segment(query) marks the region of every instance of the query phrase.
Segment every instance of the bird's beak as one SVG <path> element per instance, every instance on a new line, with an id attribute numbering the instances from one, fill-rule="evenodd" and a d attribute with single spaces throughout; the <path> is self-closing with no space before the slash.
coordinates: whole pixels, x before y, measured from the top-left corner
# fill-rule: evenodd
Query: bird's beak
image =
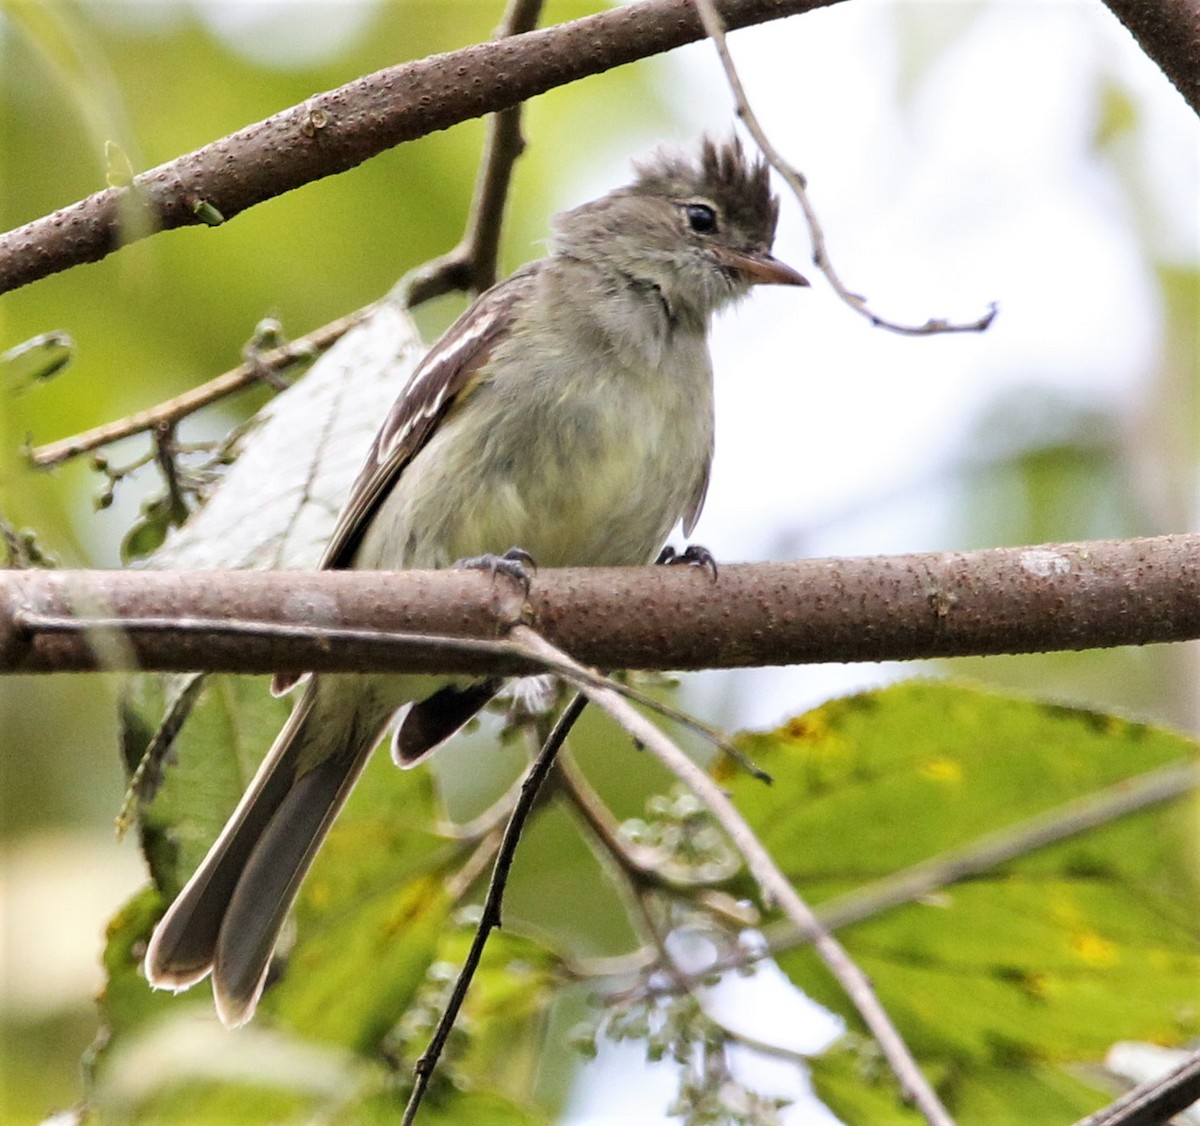
<path id="1" fill-rule="evenodd" d="M 809 282 L 803 275 L 765 251 L 740 251 L 725 247 L 714 247 L 713 252 L 722 265 L 737 272 L 750 284 L 762 284 L 808 286 Z"/>

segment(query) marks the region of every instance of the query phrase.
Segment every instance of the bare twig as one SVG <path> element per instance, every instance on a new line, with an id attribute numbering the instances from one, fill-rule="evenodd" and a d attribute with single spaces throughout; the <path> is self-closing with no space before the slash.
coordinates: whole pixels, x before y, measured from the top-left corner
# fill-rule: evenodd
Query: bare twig
<path id="1" fill-rule="evenodd" d="M 813 260 L 841 300 L 876 326 L 899 334 L 917 336 L 948 333 L 981 332 L 989 327 L 997 313 L 997 306 L 993 303 L 984 315 L 972 322 L 958 323 L 941 318 L 931 318 L 921 325 L 908 325 L 882 317 L 871 309 L 863 296 L 849 290 L 836 271 L 827 250 L 824 232 L 808 194 L 806 177 L 786 161 L 767 136 L 751 107 L 728 48 L 725 35 L 725 23 L 712 0 L 693 0 L 706 32 L 716 48 L 735 101 L 737 115 L 744 123 L 767 160 L 789 185 L 803 209 L 813 246 Z"/>
<path id="2" fill-rule="evenodd" d="M 414 271 L 407 284 L 406 302 L 409 308 L 453 290 L 466 290 L 478 295 L 495 284 L 503 216 L 513 169 L 526 144 L 521 131 L 522 104 L 518 103 L 489 117 L 488 133 L 467 227 L 462 239 L 454 249 Z M 509 0 L 508 8 L 493 38 L 500 39 L 532 30 L 538 21 L 544 0 Z"/>
<path id="3" fill-rule="evenodd" d="M 546 637 L 595 667 L 673 670 L 837 661 L 871 661 L 1079 649 L 1200 638 L 1200 534 L 1143 539 L 888 557 L 827 559 L 721 567 L 719 582 L 687 568 L 586 568 L 539 571 L 528 594 L 531 618 Z M 120 660 L 158 671 L 394 671 L 497 674 L 528 668 L 510 655 L 408 646 L 380 638 L 380 631 L 490 638 L 522 615 L 521 598 L 485 576 L 468 572 L 162 571 L 0 571 L 0 672 L 88 671 L 103 667 L 88 638 L 87 613 L 99 606 L 112 629 L 134 625 Z M 314 606 L 338 632 L 311 629 Z M 685 609 L 690 628 L 677 628 Z"/>
<path id="4" fill-rule="evenodd" d="M 459 1012 L 492 930 L 501 925 L 501 905 L 508 876 L 524 826 L 535 804 L 542 786 L 567 735 L 582 711 L 587 700 L 578 694 L 566 707 L 525 776 L 496 857 L 492 878 L 483 905 L 482 914 L 469 950 L 450 997 L 426 1050 L 414 1067 L 414 1086 L 402 1120 L 403 1126 L 409 1126 L 414 1120 L 435 1067 Z"/>
<path id="5" fill-rule="evenodd" d="M 76 435 L 34 448 L 28 454 L 32 464 L 43 469 L 55 466 L 81 454 L 134 435 L 176 423 L 196 411 L 261 381 L 267 374 L 276 374 L 294 363 L 309 359 L 330 346 L 350 329 L 361 322 L 374 309 L 373 304 L 343 316 L 286 345 L 264 352 L 205 383 L 167 401 Z"/>
<path id="6" fill-rule="evenodd" d="M 1127 779 L 1012 826 L 987 835 L 962 848 L 936 856 L 821 905 L 817 913 L 825 925 L 834 930 L 858 922 L 978 874 L 989 872 L 1012 860 L 1140 810 L 1177 798 L 1196 789 L 1200 779 L 1192 762 L 1168 766 L 1138 777 Z"/>
<path id="7" fill-rule="evenodd" d="M 1172 1120 L 1173 1116 L 1200 1100 L 1200 1050 L 1197 1050 L 1167 1075 L 1142 1083 L 1106 1107 L 1078 1121 L 1075 1126 L 1159 1126 Z"/>
<path id="8" fill-rule="evenodd" d="M 573 679 L 581 692 L 612 716 L 632 736 L 656 755 L 708 808 L 744 858 L 766 901 L 777 905 L 798 930 L 812 937 L 814 948 L 846 992 L 877 1041 L 905 1094 L 933 1126 L 953 1126 L 950 1118 L 875 995 L 867 978 L 796 892 L 718 784 L 657 728 L 608 687 L 595 685 L 590 672 L 528 627 L 518 625 L 512 631 L 513 640 L 528 647 L 531 655 L 574 669 Z"/>

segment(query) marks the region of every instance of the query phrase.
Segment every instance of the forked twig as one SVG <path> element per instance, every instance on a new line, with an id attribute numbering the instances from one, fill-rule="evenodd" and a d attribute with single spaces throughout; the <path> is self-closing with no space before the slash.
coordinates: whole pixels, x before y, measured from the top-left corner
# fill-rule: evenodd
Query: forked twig
<path id="1" fill-rule="evenodd" d="M 768 138 L 750 105 L 727 45 L 724 22 L 712 0 L 692 0 L 707 34 L 715 46 L 735 101 L 737 115 L 743 122 L 770 165 L 777 171 L 793 191 L 804 213 L 813 247 L 813 262 L 819 268 L 841 300 L 876 326 L 903 335 L 919 336 L 949 333 L 982 332 L 990 326 L 999 310 L 993 301 L 986 313 L 972 322 L 958 323 L 942 318 L 931 318 L 922 325 L 909 325 L 884 318 L 872 310 L 863 296 L 850 290 L 837 273 L 829 256 L 823 230 L 808 194 L 806 177 L 786 160 Z"/>
<path id="2" fill-rule="evenodd" d="M 518 625 L 509 633 L 514 642 L 527 648 L 530 656 L 556 665 L 556 671 L 571 669 L 569 679 L 593 702 L 603 709 L 693 791 L 707 807 L 747 862 L 747 867 L 760 886 L 765 901 L 777 904 L 798 930 L 811 937 L 815 949 L 850 998 L 880 1046 L 903 1091 L 932 1126 L 952 1126 L 952 1121 L 876 996 L 867 977 L 796 892 L 751 829 L 716 782 L 657 728 L 606 685 L 595 684 L 595 675 L 526 626 Z"/>
<path id="3" fill-rule="evenodd" d="M 409 308 L 453 290 L 466 290 L 478 295 L 495 284 L 503 216 L 514 164 L 526 147 L 521 130 L 522 103 L 489 116 L 487 137 L 466 230 L 460 243 L 450 251 L 414 271 L 406 285 L 405 300 Z M 537 24 L 544 0 L 510 0 L 494 39 L 531 31 Z"/>
<path id="4" fill-rule="evenodd" d="M 427 1048 L 414 1066 L 414 1086 L 402 1120 L 402 1126 L 411 1126 L 428 1086 L 431 1076 L 459 1013 L 491 932 L 501 925 L 501 906 L 508 877 L 522 831 L 559 750 L 586 704 L 586 697 L 581 692 L 567 705 L 526 774 L 496 855 L 492 876 L 484 902 L 481 917 L 466 958 Z"/>

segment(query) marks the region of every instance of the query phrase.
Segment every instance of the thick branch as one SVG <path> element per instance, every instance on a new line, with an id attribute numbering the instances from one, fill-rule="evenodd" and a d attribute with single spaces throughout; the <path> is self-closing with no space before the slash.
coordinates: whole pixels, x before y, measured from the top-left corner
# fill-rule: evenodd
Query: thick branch
<path id="1" fill-rule="evenodd" d="M 644 0 L 579 20 L 398 65 L 324 93 L 136 177 L 131 187 L 107 189 L 0 236 L 0 294 L 84 262 L 98 261 L 124 243 L 158 230 L 227 220 L 254 205 L 322 177 L 343 172 L 396 145 L 514 105 L 553 88 L 697 40 L 705 34 L 690 0 Z M 839 0 L 721 0 L 726 25 L 734 29 L 826 6 Z"/>
<path id="2" fill-rule="evenodd" d="M 703 568 L 582 569 L 540 572 L 533 582 L 527 615 L 548 640 L 592 666 L 604 668 L 684 669 L 841 661 L 870 661 L 1076 649 L 1186 640 L 1200 637 L 1200 534 L 971 552 L 723 566 L 715 583 Z M 509 582 L 473 572 L 269 572 L 0 571 L 0 672 L 76 671 L 107 667 L 97 652 L 125 667 L 165 670 L 267 671 L 388 669 L 451 672 L 514 671 L 521 666 L 510 656 L 405 642 L 396 632 L 496 639 L 521 614 L 519 594 Z M 115 624 L 126 625 L 129 635 L 121 647 L 110 645 Z M 106 619 L 102 628 L 88 641 L 87 618 Z"/>
<path id="3" fill-rule="evenodd" d="M 1140 47 L 1160 68 L 1196 113 L 1200 115 L 1200 0 L 1104 0 L 1108 7 L 1132 34 Z"/>

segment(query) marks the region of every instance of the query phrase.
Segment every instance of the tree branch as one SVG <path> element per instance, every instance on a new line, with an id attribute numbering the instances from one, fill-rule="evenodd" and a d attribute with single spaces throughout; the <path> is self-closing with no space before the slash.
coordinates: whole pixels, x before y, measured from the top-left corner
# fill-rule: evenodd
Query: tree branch
<path id="1" fill-rule="evenodd" d="M 722 566 L 718 581 L 696 568 L 573 569 L 538 573 L 525 608 L 513 585 L 473 572 L 0 571 L 0 674 L 125 668 L 248 672 L 392 669 L 396 671 L 492 673 L 524 670 L 514 657 L 415 642 L 396 633 L 496 639 L 522 616 L 534 621 L 545 637 L 589 664 L 601 668 L 686 669 L 843 661 L 872 661 L 1078 649 L 1187 640 L 1200 637 L 1200 534 L 985 551 Z M 126 633 L 114 666 L 97 656 L 118 630 Z"/>
<path id="2" fill-rule="evenodd" d="M 464 236 L 455 248 L 414 271 L 404 282 L 405 304 L 410 307 L 455 289 L 481 293 L 495 283 L 503 214 L 514 163 L 525 147 L 520 128 L 521 108 L 519 104 L 491 116 L 479 177 Z M 60 440 L 29 449 L 28 457 L 36 468 L 50 468 L 83 453 L 181 419 L 229 395 L 268 378 L 300 360 L 313 358 L 366 318 L 377 307 L 375 302 L 314 330 L 299 340 L 249 356 L 239 366 L 163 403 Z M 536 26 L 543 0 L 511 0 L 495 37 L 524 33 Z"/>
<path id="3" fill-rule="evenodd" d="M 1196 113 L 1200 115 L 1200 3 L 1195 0 L 1104 0 L 1107 6 L 1133 36 L 1144 53 L 1155 62 Z"/>
<path id="4" fill-rule="evenodd" d="M 1156 1126 L 1173 1120 L 1173 1116 L 1193 1105 L 1200 1097 L 1200 1051 L 1195 1051 L 1176 1068 L 1166 1075 L 1139 1085 L 1108 1106 L 1077 1122 L 1075 1126 Z"/>
<path id="5" fill-rule="evenodd" d="M 82 263 L 100 260 L 119 247 L 156 231 L 201 224 L 216 225 L 255 205 L 320 178 L 348 170 L 393 146 L 520 103 L 550 89 L 695 41 L 705 34 L 690 0 L 643 0 L 575 21 L 409 62 L 359 78 L 135 177 L 131 186 L 107 189 L 0 236 L 0 294 Z M 721 10 L 728 28 L 734 29 L 830 5 L 841 0 L 722 0 Z"/>
<path id="6" fill-rule="evenodd" d="M 917 555 L 724 565 L 716 582 L 697 568 L 591 568 L 540 571 L 525 607 L 512 584 L 462 570 L 385 573 L 378 571 L 0 571 L 0 672 L 86 671 L 114 667 L 166 671 L 199 670 L 238 672 L 365 670 L 490 673 L 523 671 L 524 665 L 508 655 L 412 642 L 412 634 L 496 639 L 521 616 L 532 619 L 548 640 L 601 669 L 708 669 L 855 660 L 892 660 L 1137 645 L 1200 638 L 1200 534 Z M 124 633 L 115 666 L 99 657 L 116 630 Z"/>
<path id="7" fill-rule="evenodd" d="M 237 366 L 167 401 L 63 439 L 32 448 L 28 455 L 31 463 L 38 468 L 49 468 L 96 448 L 166 425 L 173 425 L 189 415 L 226 397 L 282 371 L 295 363 L 313 358 L 366 318 L 376 306 L 368 305 L 339 318 L 287 344 L 258 353 Z"/>
<path id="8" fill-rule="evenodd" d="M 487 137 L 466 230 L 460 242 L 450 251 L 414 271 L 407 284 L 406 303 L 410 308 L 455 289 L 481 294 L 495 284 L 503 216 L 514 164 L 526 146 L 521 130 L 521 104 L 516 104 L 489 117 Z M 494 39 L 529 32 L 536 26 L 542 7 L 542 0 L 510 0 Z"/>

